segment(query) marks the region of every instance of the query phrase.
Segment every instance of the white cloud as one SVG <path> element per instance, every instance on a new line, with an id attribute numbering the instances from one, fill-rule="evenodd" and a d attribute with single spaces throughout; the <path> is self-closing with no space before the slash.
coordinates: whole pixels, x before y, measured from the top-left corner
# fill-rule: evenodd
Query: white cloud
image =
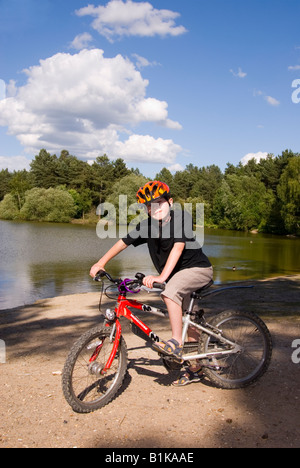
<path id="1" fill-rule="evenodd" d="M 265 101 L 270 105 L 274 107 L 276 107 L 280 105 L 280 101 L 279 101 L 275 98 L 271 96 L 266 95 L 263 91 L 254 89 L 253 92 L 253 97 L 262 96 Z"/>
<path id="2" fill-rule="evenodd" d="M 119 156 L 126 160 L 137 161 L 142 162 L 142 158 L 146 158 L 147 161 L 153 163 L 159 163 L 163 162 L 169 164 L 174 162 L 178 153 L 181 151 L 181 146 L 174 144 L 172 140 L 155 139 L 151 136 L 133 135 L 124 143 L 117 141 L 116 146 L 117 152 Z"/>
<path id="3" fill-rule="evenodd" d="M 91 159 L 104 152 L 113 157 L 123 156 L 127 160 L 138 160 L 146 163 L 148 158 L 164 163 L 169 156 L 169 163 L 174 163 L 176 154 L 182 149 L 171 140 L 155 139 L 147 135 L 132 135 L 134 128 L 145 121 L 172 129 L 181 129 L 181 124 L 168 119 L 168 103 L 146 96 L 148 81 L 144 79 L 131 61 L 119 55 L 113 58 L 105 58 L 102 49 L 85 50 L 73 55 L 64 53 L 57 54 L 24 71 L 28 77 L 26 85 L 16 88 L 14 83 L 14 95 L 0 102 L 0 125 L 8 127 L 9 134 L 16 136 L 27 152 L 34 153 L 42 148 L 59 153 L 63 147 L 79 157 Z M 125 142 L 121 142 L 121 134 L 131 135 Z M 141 144 L 140 149 L 136 143 Z"/>
<path id="4" fill-rule="evenodd" d="M 166 168 L 172 173 L 176 173 L 178 171 L 183 171 L 184 169 L 184 168 L 181 164 L 177 163 L 176 164 L 172 164 L 172 165 Z"/>
<path id="5" fill-rule="evenodd" d="M 279 106 L 280 104 L 280 102 L 278 100 L 273 97 L 269 96 L 265 96 L 265 100 L 269 103 L 268 104 L 274 107 Z"/>
<path id="6" fill-rule="evenodd" d="M 294 66 L 290 66 L 289 65 L 288 70 L 293 71 L 295 71 L 300 70 L 300 65 L 296 65 Z"/>
<path id="7" fill-rule="evenodd" d="M 127 36 L 149 37 L 158 36 L 164 37 L 168 35 L 175 36 L 183 34 L 188 31 L 182 26 L 176 26 L 175 20 L 181 15 L 179 13 L 164 9 L 160 10 L 156 9 L 148 2 L 135 2 L 131 0 L 111 0 L 104 6 L 99 6 L 89 5 L 76 11 L 77 16 L 91 16 L 95 18 L 91 26 L 100 34 L 107 38 L 111 43 L 116 38 Z"/>
<path id="8" fill-rule="evenodd" d="M 10 80 L 8 84 L 6 86 L 6 97 L 14 97 L 17 93 L 16 81 L 14 80 Z"/>
<path id="9" fill-rule="evenodd" d="M 6 95 L 6 85 L 4 81 L 5 80 L 0 79 L 0 100 L 5 99 Z"/>
<path id="10" fill-rule="evenodd" d="M 77 50 L 81 50 L 89 47 L 90 41 L 91 43 L 93 39 L 92 36 L 88 33 L 84 33 L 76 36 L 72 42 L 70 44 L 70 48 L 76 49 Z"/>
<path id="11" fill-rule="evenodd" d="M 29 170 L 31 161 L 26 158 L 27 157 L 21 156 L 16 156 L 10 157 L 0 156 L 0 170 L 4 169 L 8 169 L 10 173 L 11 172 L 25 169 Z"/>
<path id="12" fill-rule="evenodd" d="M 238 72 L 234 72 L 231 68 L 230 71 L 233 75 L 234 76 L 240 78 L 245 78 L 247 75 L 247 73 L 243 72 L 241 68 L 238 68 Z"/>
<path id="13" fill-rule="evenodd" d="M 254 162 L 259 162 L 260 160 L 265 159 L 268 157 L 269 153 L 265 152 L 259 152 L 255 153 L 249 153 L 242 158 L 241 161 L 242 165 L 247 165 L 248 162 L 253 159 L 256 161 Z"/>
<path id="14" fill-rule="evenodd" d="M 264 93 L 260 90 L 258 90 L 254 89 L 253 92 L 253 96 L 255 97 L 264 95 L 262 94 Z"/>
<path id="15" fill-rule="evenodd" d="M 136 66 L 140 71 L 142 68 L 156 66 L 161 65 L 155 61 L 151 62 L 147 59 L 137 54 L 132 54 L 132 58 L 133 56 L 136 60 Z"/>

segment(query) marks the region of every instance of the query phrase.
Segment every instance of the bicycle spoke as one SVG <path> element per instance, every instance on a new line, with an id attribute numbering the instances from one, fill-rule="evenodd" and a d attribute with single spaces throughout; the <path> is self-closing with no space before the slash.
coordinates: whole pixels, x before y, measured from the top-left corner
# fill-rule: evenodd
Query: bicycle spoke
<path id="1" fill-rule="evenodd" d="M 260 374 L 261 370 L 268 365 L 270 358 L 270 350 L 271 346 L 269 337 L 264 324 L 253 314 L 240 314 L 232 312 L 228 312 L 222 314 L 214 319 L 214 327 L 220 329 L 223 337 L 239 346 L 240 350 L 227 355 L 213 358 L 209 360 L 207 365 L 209 377 L 219 381 L 221 386 L 228 388 L 243 386 L 247 382 L 251 382 L 256 376 Z M 207 337 L 205 347 L 202 351 L 206 352 L 231 351 L 234 349 L 229 346 L 212 337 Z"/>

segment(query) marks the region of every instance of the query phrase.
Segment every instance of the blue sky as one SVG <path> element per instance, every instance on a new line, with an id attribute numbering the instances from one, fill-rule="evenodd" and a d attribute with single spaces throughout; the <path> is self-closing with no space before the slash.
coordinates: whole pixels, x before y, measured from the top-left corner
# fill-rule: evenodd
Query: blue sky
<path id="1" fill-rule="evenodd" d="M 198 166 L 216 164 L 223 170 L 228 162 L 237 164 L 245 157 L 265 157 L 267 153 L 279 154 L 286 148 L 299 152 L 300 118 L 300 90 L 300 40 L 299 26 L 300 0 L 154 0 L 144 1 L 122 0 L 29 0 L 0 0 L 0 168 L 18 169 L 25 168 L 42 147 L 58 155 L 63 148 L 83 159 L 93 161 L 96 156 L 106 153 L 113 159 L 121 156 L 130 167 L 136 167 L 151 178 L 164 166 L 174 171 L 191 163 Z"/>

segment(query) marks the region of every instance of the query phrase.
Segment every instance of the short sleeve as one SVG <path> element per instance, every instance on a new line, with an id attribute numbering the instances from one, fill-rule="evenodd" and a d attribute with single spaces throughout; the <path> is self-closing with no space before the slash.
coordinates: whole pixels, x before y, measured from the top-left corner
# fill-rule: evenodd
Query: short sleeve
<path id="1" fill-rule="evenodd" d="M 193 220 L 191 215 L 187 211 L 181 210 L 174 211 L 174 243 L 184 242 L 183 243 L 189 242 L 194 239 L 193 224 Z"/>
<path id="2" fill-rule="evenodd" d="M 127 246 L 133 245 L 135 247 L 147 243 L 148 223 L 149 222 L 142 221 L 141 223 L 137 224 L 135 228 L 126 235 L 128 236 L 123 237 L 122 240 Z"/>

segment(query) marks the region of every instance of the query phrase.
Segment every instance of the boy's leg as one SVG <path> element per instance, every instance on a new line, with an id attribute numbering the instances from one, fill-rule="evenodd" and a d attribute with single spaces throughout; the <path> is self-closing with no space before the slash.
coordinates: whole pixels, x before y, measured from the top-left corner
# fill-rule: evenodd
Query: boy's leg
<path id="1" fill-rule="evenodd" d="M 172 338 L 182 345 L 182 315 L 186 300 L 189 300 L 190 293 L 209 283 L 213 276 L 213 268 L 192 268 L 194 269 L 184 270 L 179 272 L 168 282 L 165 290 L 161 295 L 168 309 L 172 332 Z M 198 341 L 198 335 L 196 330 L 189 332 L 189 340 L 194 341 Z"/>
<path id="2" fill-rule="evenodd" d="M 172 332 L 172 338 L 176 340 L 181 346 L 182 342 L 182 306 L 178 304 L 169 298 L 167 297 L 163 297 L 163 298 L 168 310 L 169 316 Z"/>

